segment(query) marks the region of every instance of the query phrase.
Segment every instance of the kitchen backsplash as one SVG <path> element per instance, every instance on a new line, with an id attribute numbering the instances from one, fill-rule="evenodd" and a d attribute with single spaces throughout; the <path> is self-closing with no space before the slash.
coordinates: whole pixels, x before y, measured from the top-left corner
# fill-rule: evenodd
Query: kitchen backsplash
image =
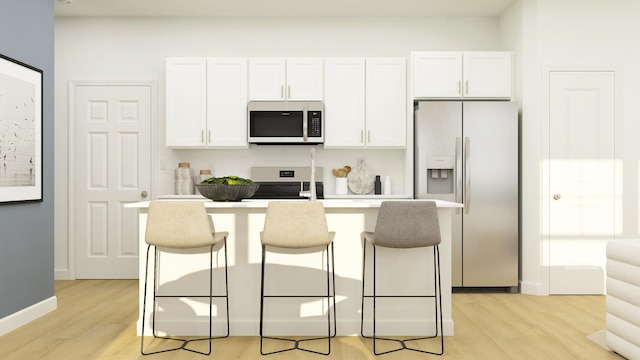
<path id="1" fill-rule="evenodd" d="M 217 150 L 184 150 L 168 149 L 157 155 L 156 160 L 157 164 L 154 168 L 158 195 L 174 194 L 174 176 L 173 171 L 179 162 L 189 162 L 191 167 L 196 173 L 203 169 L 210 169 L 214 177 L 233 175 L 244 177 L 250 177 L 250 167 L 255 166 L 310 166 L 310 146 L 262 146 L 252 145 L 249 149 Z M 402 195 L 411 194 L 411 190 L 404 189 L 405 159 L 405 149 L 325 149 L 317 145 L 315 157 L 316 166 L 323 167 L 324 171 L 321 177 L 317 174 L 317 180 L 324 182 L 325 194 L 335 194 L 335 177 L 332 173 L 332 169 L 347 165 L 355 167 L 359 159 L 364 159 L 367 165 L 374 173 L 383 176 L 390 176 L 392 183 L 392 194 Z"/>

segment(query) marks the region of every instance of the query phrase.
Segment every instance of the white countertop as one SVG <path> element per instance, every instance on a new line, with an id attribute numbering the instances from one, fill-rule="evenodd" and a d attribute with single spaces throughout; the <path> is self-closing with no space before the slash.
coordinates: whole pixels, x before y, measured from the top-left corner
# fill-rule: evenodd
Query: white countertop
<path id="1" fill-rule="evenodd" d="M 398 201 L 435 201 L 437 207 L 446 208 L 462 208 L 463 204 L 440 200 L 418 199 L 409 199 L 387 198 L 380 199 L 362 198 L 354 198 L 352 199 L 330 199 L 318 200 L 323 203 L 325 208 L 378 208 L 382 202 L 391 200 Z M 247 199 L 237 202 L 215 202 L 200 195 L 193 195 L 189 196 L 181 195 L 169 195 L 161 197 L 159 200 L 168 201 L 185 200 L 204 201 L 207 208 L 266 208 L 270 200 Z M 141 202 L 126 204 L 125 207 L 130 208 L 148 208 L 150 201 Z M 303 200 L 285 200 L 288 201 L 305 201 Z"/>

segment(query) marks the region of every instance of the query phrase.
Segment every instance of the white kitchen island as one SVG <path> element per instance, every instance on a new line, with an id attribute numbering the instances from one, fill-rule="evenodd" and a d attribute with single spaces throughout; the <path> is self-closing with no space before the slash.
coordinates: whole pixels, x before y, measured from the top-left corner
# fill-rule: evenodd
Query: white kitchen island
<path id="1" fill-rule="evenodd" d="M 189 201 L 204 201 L 217 231 L 228 231 L 228 259 L 231 336 L 259 336 L 261 243 L 258 235 L 263 227 L 268 200 L 244 200 L 240 202 L 215 202 L 204 199 L 193 198 Z M 382 200 L 360 199 L 356 200 L 322 200 L 326 211 L 329 230 L 334 232 L 337 326 L 338 336 L 359 335 L 362 283 L 362 244 L 360 233 L 365 230 L 374 232 L 378 209 Z M 432 249 L 404 250 L 378 248 L 378 294 L 389 293 L 419 294 L 432 293 L 433 269 Z M 266 293 L 275 294 L 326 293 L 326 277 L 323 267 L 325 256 L 318 253 L 292 255 L 268 252 Z M 265 335 L 318 335 L 326 332 L 327 300 L 306 298 L 269 299 L 265 303 Z M 377 335 L 408 335 L 429 334 L 435 318 L 432 299 L 378 299 Z M 208 248 L 194 254 L 162 253 L 158 293 L 204 294 L 208 292 Z M 161 333 L 172 335 L 207 335 L 208 300 L 204 298 L 188 298 L 170 299 L 159 299 L 156 327 Z M 451 212 L 463 205 L 437 200 L 442 241 L 440 248 L 443 305 L 444 335 L 454 335 L 451 306 Z M 140 266 L 140 315 L 141 319 L 147 244 L 144 239 L 149 201 L 125 205 L 139 210 Z M 221 293 L 224 274 L 224 257 L 221 251 L 214 255 L 214 293 Z M 214 334 L 223 334 L 222 322 L 226 315 L 223 300 L 214 299 Z M 147 331 L 150 331 L 151 291 L 149 287 L 147 306 Z M 426 284 L 422 289 L 402 287 L 403 284 Z M 371 315 L 371 301 L 367 300 L 366 310 Z M 368 290 L 372 278 L 369 274 L 367 280 Z M 142 327 L 138 321 L 138 335 Z"/>

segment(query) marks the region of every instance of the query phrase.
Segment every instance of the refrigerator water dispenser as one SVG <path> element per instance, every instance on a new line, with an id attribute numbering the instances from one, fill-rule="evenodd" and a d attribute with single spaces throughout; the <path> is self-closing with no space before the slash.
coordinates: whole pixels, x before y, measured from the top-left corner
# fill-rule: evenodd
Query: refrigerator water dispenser
<path id="1" fill-rule="evenodd" d="M 454 190 L 454 157 L 446 156 L 429 156 L 426 158 L 427 180 L 427 194 L 453 194 Z"/>

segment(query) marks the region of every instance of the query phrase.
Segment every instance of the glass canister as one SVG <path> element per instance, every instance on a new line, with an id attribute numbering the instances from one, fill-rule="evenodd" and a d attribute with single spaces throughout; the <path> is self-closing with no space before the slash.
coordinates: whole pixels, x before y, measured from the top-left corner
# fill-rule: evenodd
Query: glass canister
<path id="1" fill-rule="evenodd" d="M 204 169 L 199 171 L 199 175 L 197 175 L 195 176 L 194 185 L 199 184 L 204 180 L 212 177 L 211 170 Z M 200 194 L 200 193 L 196 187 L 195 192 L 196 194 Z"/>
<path id="2" fill-rule="evenodd" d="M 175 195 L 194 195 L 194 182 L 193 184 L 194 176 L 194 172 L 190 167 L 190 163 L 186 162 L 181 162 L 175 170 Z"/>
<path id="3" fill-rule="evenodd" d="M 391 195 L 391 183 L 390 176 L 388 175 L 386 176 L 385 177 L 384 185 L 383 187 L 384 195 Z"/>

